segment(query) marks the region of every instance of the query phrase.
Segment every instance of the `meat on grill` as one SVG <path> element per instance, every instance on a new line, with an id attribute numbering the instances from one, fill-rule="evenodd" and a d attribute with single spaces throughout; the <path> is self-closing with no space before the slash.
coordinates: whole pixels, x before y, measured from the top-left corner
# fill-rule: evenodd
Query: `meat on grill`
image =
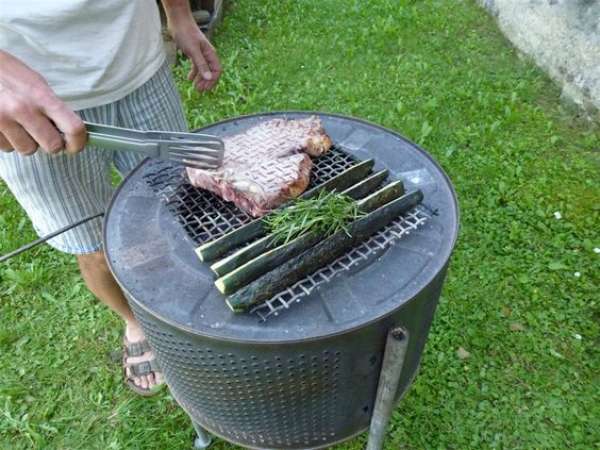
<path id="1" fill-rule="evenodd" d="M 260 216 L 290 199 L 298 196 L 308 187 L 312 165 L 311 156 L 319 156 L 328 151 L 331 146 L 331 140 L 325 132 L 318 117 L 313 116 L 306 119 L 291 120 L 285 119 L 274 119 L 258 124 L 241 133 L 224 138 L 225 152 L 222 166 L 215 170 L 186 168 L 191 185 L 212 191 L 227 201 L 232 201 L 241 209 L 255 217 Z"/>

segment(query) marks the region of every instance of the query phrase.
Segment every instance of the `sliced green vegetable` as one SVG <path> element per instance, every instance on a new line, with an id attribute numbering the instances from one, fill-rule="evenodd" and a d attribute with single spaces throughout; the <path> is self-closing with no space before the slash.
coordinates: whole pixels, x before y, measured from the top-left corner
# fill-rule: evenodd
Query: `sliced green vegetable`
<path id="1" fill-rule="evenodd" d="M 388 169 L 384 169 L 376 173 L 348 188 L 341 192 L 346 195 L 355 199 L 359 199 L 375 190 L 379 186 L 380 186 L 387 177 L 389 173 Z"/>
<path id="2" fill-rule="evenodd" d="M 350 234 L 350 226 L 354 223 L 340 225 L 331 233 L 329 225 L 314 229 L 309 228 L 291 240 L 264 253 L 259 255 L 217 279 L 215 283 L 220 292 L 226 295 L 232 293 L 251 282 L 260 276 L 275 268 L 294 256 L 302 252 L 326 238 L 330 235 L 339 232 Z M 352 201 L 355 211 L 353 217 L 357 219 L 396 198 L 403 194 L 403 184 L 398 181 L 389 184 L 359 202 Z M 281 240 L 287 236 L 284 218 L 291 221 L 290 229 L 294 229 L 292 224 L 299 219 L 282 215 L 283 224 Z M 309 214 L 315 214 L 319 219 L 323 212 L 314 213 L 309 208 Z M 336 194 L 326 194 L 330 196 Z"/>
<path id="3" fill-rule="evenodd" d="M 358 243 L 366 239 L 372 234 L 389 223 L 397 217 L 417 204 L 423 199 L 422 191 L 417 190 L 398 198 L 357 220 L 350 225 L 348 235 L 345 231 L 340 231 L 329 237 L 321 240 L 317 244 L 294 256 L 271 270 L 229 296 L 226 300 L 229 307 L 235 312 L 245 312 L 254 305 L 270 298 L 307 275 L 332 262 Z"/>
<path id="4" fill-rule="evenodd" d="M 210 266 L 212 271 L 218 276 L 222 276 L 242 265 L 254 258 L 276 246 L 271 237 L 267 235 L 257 240 L 226 257 L 217 261 Z"/>

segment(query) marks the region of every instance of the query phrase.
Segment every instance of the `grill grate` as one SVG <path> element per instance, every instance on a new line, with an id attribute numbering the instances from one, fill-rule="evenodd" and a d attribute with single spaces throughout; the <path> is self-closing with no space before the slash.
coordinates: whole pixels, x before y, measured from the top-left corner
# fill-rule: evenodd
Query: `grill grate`
<path id="1" fill-rule="evenodd" d="M 293 305 L 299 302 L 316 288 L 356 265 L 376 256 L 395 242 L 425 224 L 429 216 L 422 208 L 417 207 L 408 212 L 369 238 L 330 264 L 320 269 L 279 293 L 269 300 L 255 307 L 250 311 L 260 317 L 261 321 L 265 321 L 272 316 L 276 316 L 281 312 L 288 309 Z"/>
<path id="2" fill-rule="evenodd" d="M 183 167 L 157 161 L 152 163 L 144 176 L 145 180 L 160 197 L 185 229 L 190 238 L 198 245 L 211 241 L 253 220 L 253 218 L 229 202 L 206 190 L 195 188 L 186 182 Z M 416 207 L 335 261 L 298 282 L 252 310 L 263 322 L 298 303 L 319 286 L 360 263 L 376 256 L 396 241 L 424 224 L 429 217 L 422 207 Z M 310 188 L 321 184 L 355 164 L 359 161 L 335 145 L 327 154 L 315 160 L 311 176 Z"/>
<path id="3" fill-rule="evenodd" d="M 153 162 L 144 176 L 145 180 L 163 200 L 169 209 L 183 226 L 190 237 L 198 246 L 217 238 L 251 221 L 252 217 L 236 207 L 233 203 L 224 201 L 216 195 L 208 191 L 193 187 L 185 181 L 185 175 L 182 167 L 162 162 Z M 334 146 L 328 153 L 314 160 L 309 189 L 321 184 L 355 164 L 358 160 L 338 147 Z"/>

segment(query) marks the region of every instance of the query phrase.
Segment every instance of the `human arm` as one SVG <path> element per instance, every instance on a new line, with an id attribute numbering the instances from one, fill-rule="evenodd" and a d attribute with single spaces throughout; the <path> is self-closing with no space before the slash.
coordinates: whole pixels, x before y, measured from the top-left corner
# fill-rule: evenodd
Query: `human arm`
<path id="1" fill-rule="evenodd" d="M 63 149 L 70 153 L 75 153 L 83 149 L 87 138 L 84 123 L 68 106 L 57 97 L 43 77 L 18 59 L 5 51 L 0 50 L 0 116 L 0 151 L 15 151 L 25 155 L 30 155 L 36 152 L 38 147 L 50 153 L 55 153 Z"/>
<path id="2" fill-rule="evenodd" d="M 169 30 L 176 44 L 191 61 L 191 69 L 188 74 L 188 78 L 198 90 L 203 91 L 212 89 L 217 82 L 221 73 L 221 68 L 218 56 L 213 46 L 199 28 L 194 19 L 190 7 L 189 0 L 162 0 L 162 4 L 166 13 Z"/>

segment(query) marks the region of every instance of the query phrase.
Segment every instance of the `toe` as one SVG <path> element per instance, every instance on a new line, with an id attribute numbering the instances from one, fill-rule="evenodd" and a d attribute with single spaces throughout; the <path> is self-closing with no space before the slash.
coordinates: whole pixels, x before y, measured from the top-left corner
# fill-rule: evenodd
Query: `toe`
<path id="1" fill-rule="evenodd" d="M 130 368 L 126 368 L 125 370 L 126 376 L 127 379 L 133 381 L 133 383 L 137 386 L 138 386 L 140 385 L 140 381 L 138 377 L 133 376 Z"/>
<path id="2" fill-rule="evenodd" d="M 165 382 L 161 374 L 152 372 L 141 376 L 134 376 L 130 368 L 129 367 L 126 371 L 127 378 L 133 381 L 134 384 L 139 388 L 145 390 L 149 390 Z M 154 358 L 152 351 L 148 351 L 138 356 L 128 356 L 126 359 L 126 364 L 131 365 L 135 365 L 153 360 Z M 132 337 L 128 335 L 128 340 L 132 343 Z"/>
<path id="3" fill-rule="evenodd" d="M 152 388 L 156 385 L 155 377 L 153 373 L 150 373 L 147 377 L 149 387 Z"/>

